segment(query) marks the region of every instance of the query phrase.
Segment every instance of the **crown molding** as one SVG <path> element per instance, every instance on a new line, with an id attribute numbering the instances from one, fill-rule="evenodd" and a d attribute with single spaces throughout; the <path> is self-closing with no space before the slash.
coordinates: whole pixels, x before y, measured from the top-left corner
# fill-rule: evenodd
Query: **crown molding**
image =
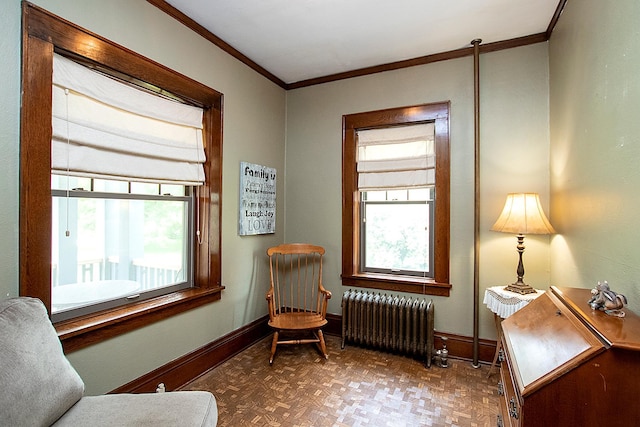
<path id="1" fill-rule="evenodd" d="M 383 64 L 299 81 L 291 83 L 287 83 L 274 75 L 226 42 L 163 0 L 147 0 L 147 1 L 229 54 L 279 86 L 286 90 L 301 88 L 341 80 L 421 65 L 473 55 L 474 48 L 470 46 L 465 48 L 428 55 L 406 60 Z M 560 0 L 546 32 L 481 45 L 479 49 L 480 53 L 485 53 L 548 41 L 555 26 L 568 0 Z"/>

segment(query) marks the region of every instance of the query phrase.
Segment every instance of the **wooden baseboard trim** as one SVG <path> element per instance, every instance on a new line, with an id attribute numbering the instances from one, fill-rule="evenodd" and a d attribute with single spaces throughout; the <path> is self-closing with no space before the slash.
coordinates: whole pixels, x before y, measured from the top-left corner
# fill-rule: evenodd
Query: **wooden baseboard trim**
<path id="1" fill-rule="evenodd" d="M 253 344 L 269 335 L 271 331 L 267 324 L 268 316 L 265 316 L 249 324 L 220 338 L 194 351 L 164 365 L 110 392 L 111 393 L 137 393 L 154 392 L 159 383 L 164 383 L 167 391 L 176 390 L 187 384 L 208 371 L 224 362 Z M 449 357 L 464 360 L 472 360 L 473 350 L 473 338 L 464 336 L 435 331 L 435 344 L 436 350 L 442 348 L 442 337 L 446 337 Z M 496 341 L 488 340 L 480 340 L 479 356 L 480 362 L 491 363 L 496 349 Z M 341 336 L 342 326 L 342 315 L 327 314 L 328 325 L 323 329 L 326 334 L 337 336 Z M 265 364 L 269 361 L 265 353 Z"/>
<path id="2" fill-rule="evenodd" d="M 253 344 L 267 336 L 271 332 L 267 323 L 269 316 L 265 316 L 220 338 L 192 352 L 170 362 L 110 392 L 111 393 L 139 393 L 154 392 L 159 383 L 164 383 L 167 391 L 176 390 L 213 368 L 219 365 Z M 268 355 L 265 354 L 265 363 L 268 363 Z"/>
<path id="3" fill-rule="evenodd" d="M 342 335 L 342 316 L 328 313 L 326 316 L 328 323 L 323 329 L 324 333 L 329 335 L 340 336 Z"/>
<path id="4" fill-rule="evenodd" d="M 447 348 L 449 352 L 449 357 L 457 359 L 472 361 L 473 359 L 473 338 L 465 336 L 435 331 L 435 339 L 434 345 L 436 349 L 441 349 L 443 346 L 441 337 L 447 337 Z M 479 339 L 479 362 L 488 364 L 492 362 L 496 349 L 496 340 Z"/>

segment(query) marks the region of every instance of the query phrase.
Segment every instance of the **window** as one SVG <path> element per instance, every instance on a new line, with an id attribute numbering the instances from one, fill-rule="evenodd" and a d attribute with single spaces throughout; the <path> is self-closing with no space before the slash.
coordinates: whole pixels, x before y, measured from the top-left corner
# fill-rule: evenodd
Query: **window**
<path id="1" fill-rule="evenodd" d="M 180 101 L 176 95 L 169 97 L 157 88 L 152 92 L 149 84 L 122 80 L 55 53 L 53 62 L 51 168 L 52 172 L 52 320 L 57 321 L 166 294 L 193 286 L 192 267 L 193 234 L 200 228 L 193 220 L 193 196 L 204 181 L 203 163 L 206 159 L 202 139 L 202 109 Z"/>
<path id="2" fill-rule="evenodd" d="M 437 103 L 347 115 L 343 117 L 343 228 L 342 279 L 343 285 L 447 296 L 451 286 L 449 282 L 449 103 Z"/>
<path id="3" fill-rule="evenodd" d="M 194 230 L 193 201 L 194 187 L 61 176 L 53 174 L 52 179 L 52 252 L 51 276 L 52 296 L 52 317 L 54 321 L 67 319 L 188 288 L 193 285 L 192 268 L 192 253 Z"/>
<path id="4" fill-rule="evenodd" d="M 59 311 L 52 304 L 52 282 L 78 283 L 87 278 L 103 280 L 113 277 L 117 270 L 131 270 L 140 267 L 139 275 L 155 275 L 160 277 L 153 286 L 163 288 L 161 294 L 141 301 L 132 293 L 124 306 L 112 308 L 106 307 L 98 312 L 55 322 L 55 325 L 66 351 L 71 351 L 198 306 L 220 299 L 223 288 L 220 282 L 220 260 L 222 95 L 216 91 L 58 18 L 27 2 L 23 4 L 24 28 L 21 129 L 20 266 L 20 295 L 39 297 L 50 311 Z M 54 51 L 112 75 L 166 91 L 202 109 L 202 138 L 206 160 L 203 166 L 203 183 L 193 192 L 191 184 L 165 186 L 134 179 L 124 182 L 112 181 L 104 177 L 72 178 L 59 170 L 52 173 L 52 78 Z M 78 265 L 78 256 L 68 256 L 68 248 L 53 235 L 69 227 L 84 232 L 81 243 L 89 248 L 83 255 L 94 255 L 103 261 L 92 264 L 88 258 Z M 156 224 L 171 220 L 173 226 L 162 229 L 149 229 L 147 225 Z M 163 271 L 153 270 L 161 257 L 167 257 Z M 193 238 L 195 224 L 200 224 L 200 238 Z M 103 215 L 109 209 L 118 210 L 121 215 Z M 137 242 L 133 248 L 119 239 Z M 118 237 L 104 230 L 118 230 Z M 83 219 L 70 214 L 79 212 L 83 213 Z M 110 223 L 104 218 L 117 219 L 119 223 Z"/>
<path id="5" fill-rule="evenodd" d="M 434 204 L 432 187 L 428 188 L 414 188 L 398 190 L 360 190 L 361 200 L 360 219 L 361 235 L 360 248 L 361 256 L 360 263 L 363 272 L 424 277 L 433 277 L 433 219 Z"/>

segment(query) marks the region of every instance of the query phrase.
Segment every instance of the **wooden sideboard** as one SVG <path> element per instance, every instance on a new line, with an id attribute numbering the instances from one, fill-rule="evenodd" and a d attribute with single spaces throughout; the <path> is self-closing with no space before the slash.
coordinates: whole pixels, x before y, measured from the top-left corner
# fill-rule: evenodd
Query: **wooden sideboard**
<path id="1" fill-rule="evenodd" d="M 500 409 L 497 422 L 498 426 L 524 427 L 538 426 L 595 427 L 632 426 L 640 424 L 640 317 L 626 308 L 624 318 L 610 316 L 589 306 L 590 289 L 558 288 L 552 286 L 547 292 L 516 313 L 501 322 L 502 334 L 502 348 L 499 385 Z"/>

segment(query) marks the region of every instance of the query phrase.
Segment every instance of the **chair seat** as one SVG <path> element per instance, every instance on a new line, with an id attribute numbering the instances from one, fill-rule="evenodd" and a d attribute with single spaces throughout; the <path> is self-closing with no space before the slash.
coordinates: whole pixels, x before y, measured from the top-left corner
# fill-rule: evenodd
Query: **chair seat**
<path id="1" fill-rule="evenodd" d="M 320 315 L 316 313 L 304 312 L 289 312 L 285 313 L 278 314 L 271 322 L 270 320 L 268 324 L 273 328 L 281 330 L 301 330 L 318 329 L 327 324 L 329 322 Z"/>

